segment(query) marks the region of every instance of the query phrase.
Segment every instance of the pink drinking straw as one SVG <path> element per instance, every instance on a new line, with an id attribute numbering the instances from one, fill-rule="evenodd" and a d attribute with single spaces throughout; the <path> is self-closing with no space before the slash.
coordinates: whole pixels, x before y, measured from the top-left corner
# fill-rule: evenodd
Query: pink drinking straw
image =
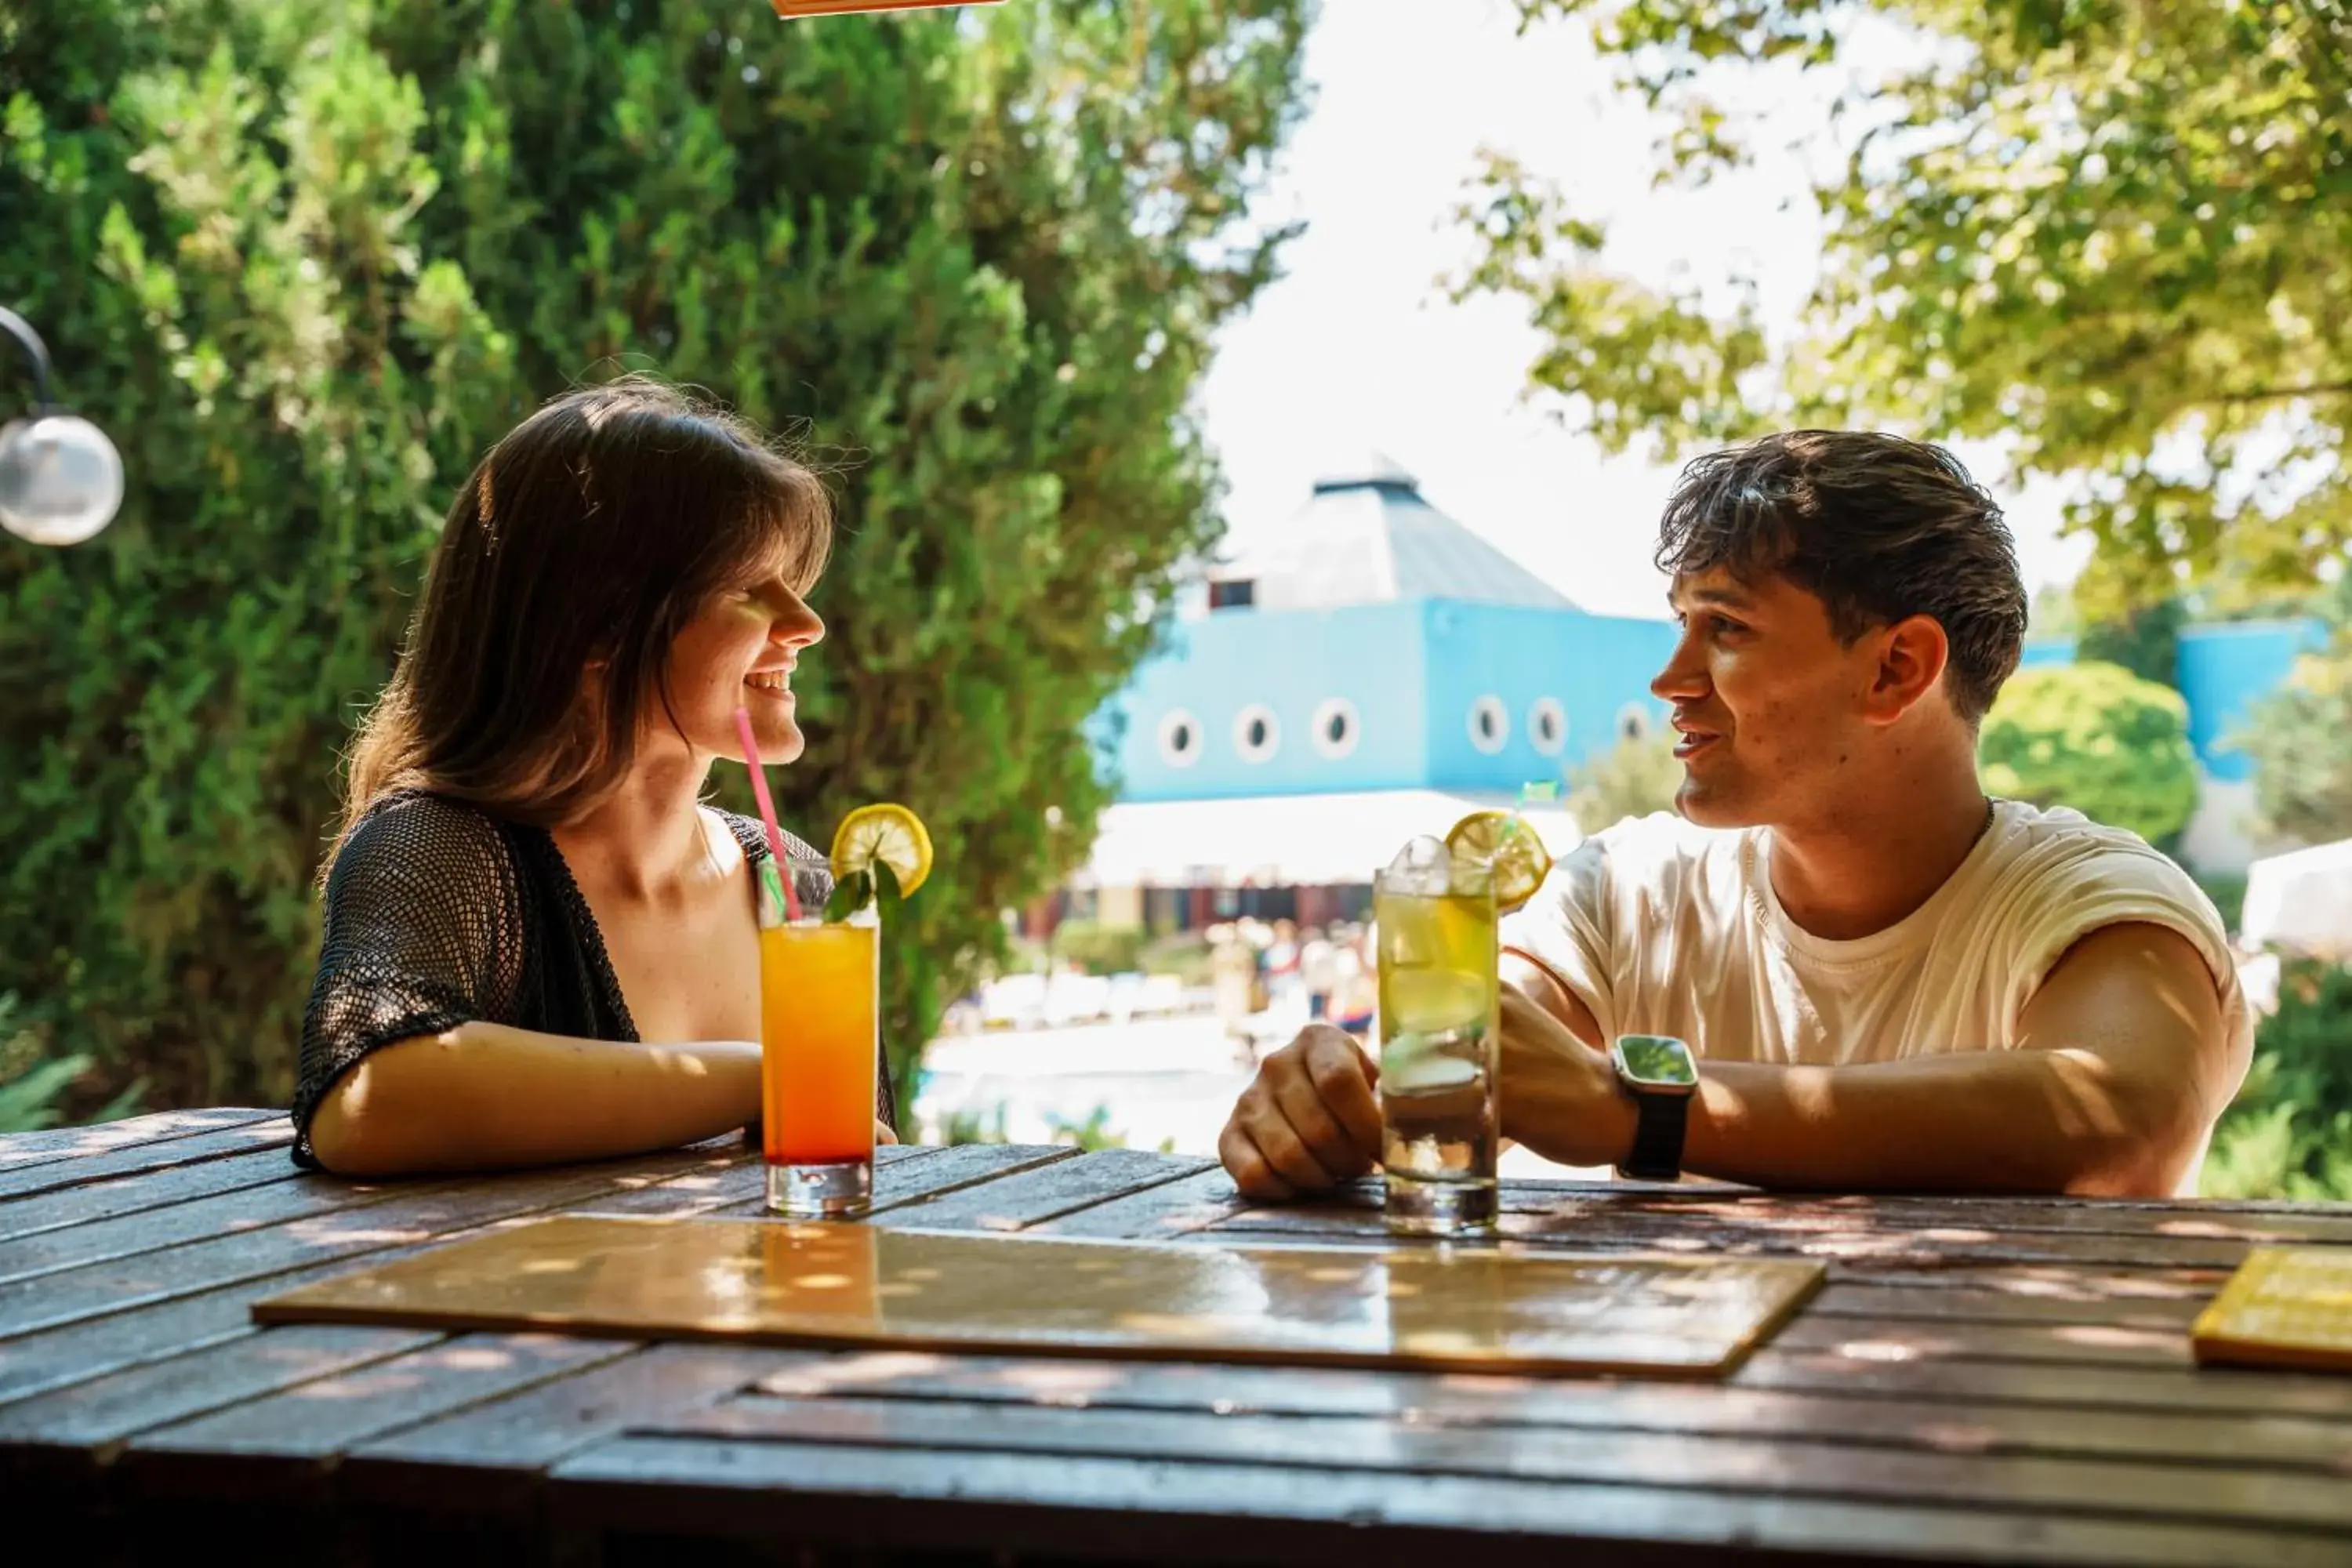
<path id="1" fill-rule="evenodd" d="M 748 709 L 739 706 L 734 714 L 766 840 L 779 874 L 788 921 L 797 922 L 802 915 L 793 889 L 790 862 L 786 859 L 781 831 L 765 779 Z"/>

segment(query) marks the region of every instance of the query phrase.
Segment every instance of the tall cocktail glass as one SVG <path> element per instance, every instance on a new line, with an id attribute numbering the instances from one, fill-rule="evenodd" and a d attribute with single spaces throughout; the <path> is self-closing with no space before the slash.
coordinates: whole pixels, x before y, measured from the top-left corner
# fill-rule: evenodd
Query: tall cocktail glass
<path id="1" fill-rule="evenodd" d="M 1407 1235 L 1458 1235 L 1492 1229 L 1497 1214 L 1498 925 L 1491 874 L 1485 865 L 1454 860 L 1435 839 L 1418 839 L 1375 879 L 1382 1147 L 1388 1228 Z"/>
<path id="2" fill-rule="evenodd" d="M 871 905 L 845 920 L 828 922 L 821 918 L 825 875 L 823 864 L 797 862 L 791 868 L 802 915 L 786 918 L 780 895 L 761 900 L 761 949 L 763 1142 L 769 1209 L 796 1218 L 840 1218 L 864 1214 L 871 1200 L 878 1045 L 878 917 Z"/>

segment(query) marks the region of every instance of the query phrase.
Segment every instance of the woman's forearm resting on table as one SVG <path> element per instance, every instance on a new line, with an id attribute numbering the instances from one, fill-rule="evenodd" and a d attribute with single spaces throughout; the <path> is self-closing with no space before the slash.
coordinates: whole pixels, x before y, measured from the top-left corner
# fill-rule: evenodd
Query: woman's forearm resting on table
<path id="1" fill-rule="evenodd" d="M 760 1047 L 745 1041 L 651 1045 L 572 1038 L 477 1022 L 379 1048 L 344 1074 L 320 1102 L 310 1129 L 312 1152 L 328 1170 L 346 1175 L 394 1175 L 557 1163 L 654 1151 L 725 1133 L 759 1115 Z"/>
<path id="2" fill-rule="evenodd" d="M 2023 1014 L 2014 1047 L 1855 1066 L 1792 1066 L 1701 1059 L 1699 1089 L 1690 1110 L 1683 1165 L 1689 1173 L 1778 1188 L 1835 1191 L 2000 1191 L 2081 1195 L 2171 1195 L 2192 1170 L 2212 1122 L 2235 1091 L 2247 1066 L 2224 1027 L 2213 977 L 2186 939 L 2165 928 L 2129 923 L 2091 932 L 2054 965 Z M 1505 1102 L 1508 1130 L 1539 1153 L 1578 1164 L 1623 1159 L 1631 1143 L 1630 1107 L 1596 1113 L 1590 1100 L 1591 1063 L 1570 1063 L 1561 1041 L 1513 1042 L 1507 1010 Z M 1591 1011 L 1548 973 L 1526 965 L 1517 975 L 1532 1001 L 1590 1047 L 1600 1044 Z M 1579 1132 L 1597 1125 L 1627 1148 L 1596 1152 Z M 1520 1031 L 1541 1034 L 1540 1020 Z"/>

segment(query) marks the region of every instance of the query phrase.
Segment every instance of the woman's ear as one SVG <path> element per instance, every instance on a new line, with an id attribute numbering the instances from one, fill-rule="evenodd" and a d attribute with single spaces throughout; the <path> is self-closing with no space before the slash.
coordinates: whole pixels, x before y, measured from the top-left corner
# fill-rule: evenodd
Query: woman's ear
<path id="1" fill-rule="evenodd" d="M 1938 686 L 1949 659 L 1948 641 L 1941 624 L 1929 616 L 1915 615 L 1899 621 L 1878 635 L 1879 650 L 1877 666 L 1867 699 L 1866 715 L 1874 723 L 1894 723 Z"/>

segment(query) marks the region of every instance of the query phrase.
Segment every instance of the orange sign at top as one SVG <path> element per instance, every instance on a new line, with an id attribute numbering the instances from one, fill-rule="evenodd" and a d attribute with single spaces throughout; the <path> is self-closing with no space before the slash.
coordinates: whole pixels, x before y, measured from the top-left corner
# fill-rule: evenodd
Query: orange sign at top
<path id="1" fill-rule="evenodd" d="M 778 17 L 793 18 L 982 5 L 1002 4 L 1003 0 L 772 0 L 773 8 Z"/>

